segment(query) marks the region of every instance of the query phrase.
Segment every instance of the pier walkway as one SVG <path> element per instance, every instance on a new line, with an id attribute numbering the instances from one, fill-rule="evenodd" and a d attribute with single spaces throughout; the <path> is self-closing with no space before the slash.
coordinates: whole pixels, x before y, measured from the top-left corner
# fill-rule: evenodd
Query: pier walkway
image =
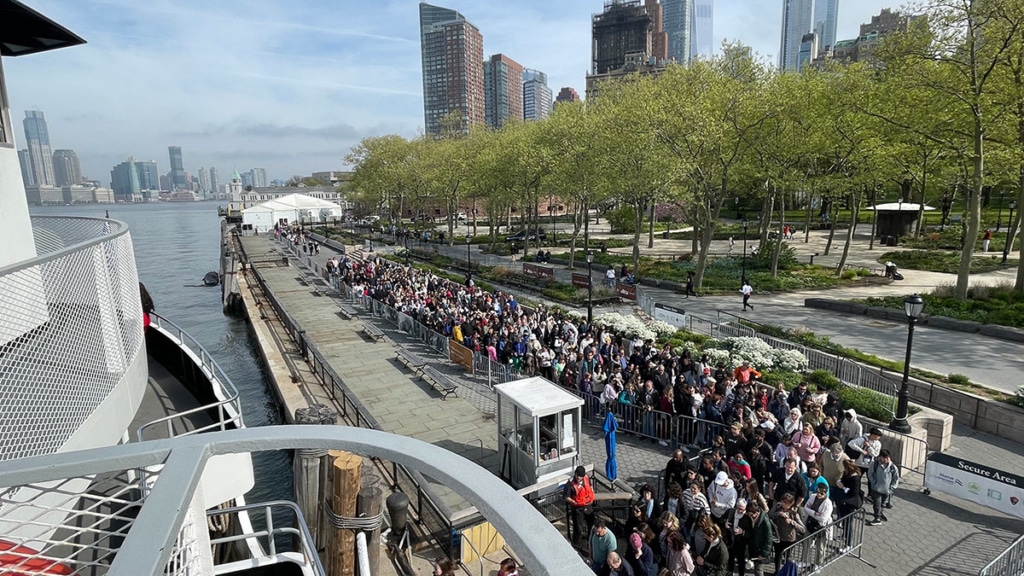
<path id="1" fill-rule="evenodd" d="M 332 366 L 384 430 L 421 439 L 445 447 L 497 473 L 495 396 L 485 379 L 467 374 L 384 320 L 365 313 L 351 320 L 340 316 L 335 300 L 320 295 L 309 284 L 305 272 L 295 266 L 258 268 L 267 285 L 327 357 Z M 886 524 L 865 528 L 863 557 L 878 567 L 874 570 L 852 558 L 844 558 L 821 573 L 832 576 L 861 576 L 868 574 L 936 576 L 952 574 L 973 575 L 1024 531 L 1024 522 L 983 507 L 939 493 L 922 494 L 923 478 L 918 474 L 905 475 Z M 1024 469 L 1024 446 L 956 425 L 950 454 L 1014 473 Z M 617 458 L 620 478 L 632 485 L 655 481 L 670 456 L 670 449 L 626 434 L 619 434 Z M 458 396 L 444 399 L 394 357 L 400 347 L 415 352 L 459 384 Z M 582 459 L 601 471 L 605 461 L 604 435 L 598 427 L 585 425 L 582 443 Z M 270 236 L 241 238 L 251 260 L 281 257 L 281 246 Z M 463 509 L 467 503 L 443 486 L 435 485 L 437 493 L 453 511 Z M 371 322 L 385 333 L 386 339 L 377 342 L 361 334 L 362 322 Z M 323 263 L 335 253 L 323 246 L 317 261 Z"/>

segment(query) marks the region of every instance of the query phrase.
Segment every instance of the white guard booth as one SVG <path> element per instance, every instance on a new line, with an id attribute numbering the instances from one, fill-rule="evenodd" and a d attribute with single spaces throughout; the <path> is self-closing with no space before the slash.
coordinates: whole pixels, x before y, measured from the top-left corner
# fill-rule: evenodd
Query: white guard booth
<path id="1" fill-rule="evenodd" d="M 579 461 L 581 432 L 581 408 L 583 400 L 541 377 L 532 377 L 495 386 L 497 397 L 498 442 L 500 465 L 500 476 L 515 488 L 520 489 L 555 479 L 563 479 L 571 475 Z"/>

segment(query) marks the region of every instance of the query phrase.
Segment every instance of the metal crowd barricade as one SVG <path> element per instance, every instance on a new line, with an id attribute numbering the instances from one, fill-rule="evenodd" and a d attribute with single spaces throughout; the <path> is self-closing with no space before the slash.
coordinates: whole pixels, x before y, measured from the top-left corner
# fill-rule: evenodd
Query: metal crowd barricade
<path id="1" fill-rule="evenodd" d="M 861 555 L 865 517 L 864 510 L 858 510 L 813 533 L 807 535 L 782 550 L 782 563 L 789 561 L 797 562 L 798 576 L 807 576 L 818 573 L 823 569 L 845 556 L 850 556 L 874 568 L 875 566 L 866 561 Z"/>
<path id="2" fill-rule="evenodd" d="M 979 573 L 979 576 L 1019 576 L 1024 574 L 1024 536 L 1021 536 L 991 562 L 984 567 Z"/>

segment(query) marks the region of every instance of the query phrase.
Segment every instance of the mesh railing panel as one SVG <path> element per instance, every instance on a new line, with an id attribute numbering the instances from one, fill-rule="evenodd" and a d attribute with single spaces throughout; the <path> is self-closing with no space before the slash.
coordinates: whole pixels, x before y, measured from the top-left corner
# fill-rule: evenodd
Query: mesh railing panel
<path id="1" fill-rule="evenodd" d="M 0 495 L 0 533 L 7 549 L 4 553 L 7 559 L 3 569 L 18 572 L 19 567 L 30 573 L 29 566 L 56 565 L 71 570 L 63 573 L 105 574 L 123 542 L 144 502 L 143 479 L 133 470 L 123 470 L 116 473 L 68 478 L 58 481 L 10 487 Z"/>
<path id="2" fill-rule="evenodd" d="M 201 524 L 197 524 L 194 512 L 190 509 L 186 516 L 177 536 L 165 569 L 165 574 L 172 576 L 199 576 L 203 574 L 200 548 L 200 540 L 197 531 L 207 529 L 205 515 L 201 520 Z"/>
<path id="3" fill-rule="evenodd" d="M 50 253 L 0 272 L 0 461 L 51 453 L 61 448 L 116 386 L 143 347 L 142 314 L 132 243 L 129 233 L 112 233 L 118 222 L 82 219 L 33 218 L 38 246 Z M 84 240 L 91 233 L 97 234 L 90 240 Z"/>

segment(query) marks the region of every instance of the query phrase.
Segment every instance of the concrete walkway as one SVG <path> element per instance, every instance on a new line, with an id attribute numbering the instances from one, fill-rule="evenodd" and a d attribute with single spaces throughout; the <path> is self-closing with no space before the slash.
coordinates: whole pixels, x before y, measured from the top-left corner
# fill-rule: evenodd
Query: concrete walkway
<path id="1" fill-rule="evenodd" d="M 835 343 L 887 359 L 903 362 L 908 330 L 905 323 L 837 313 L 803 307 L 805 298 L 829 298 L 841 300 L 930 292 L 939 286 L 955 284 L 956 275 L 903 269 L 905 280 L 878 286 L 852 286 L 830 289 L 756 294 L 751 300 L 756 310 L 741 315 L 752 321 L 792 329 L 805 329 L 829 338 Z M 973 382 L 1010 394 L 1017 390 L 1024 367 L 1024 356 L 1021 344 L 980 335 L 920 326 L 916 329 L 911 366 L 942 374 L 964 374 Z M 700 317 L 717 319 L 719 311 L 740 315 L 743 304 L 738 289 L 736 295 L 715 295 L 686 299 L 675 291 L 644 286 L 643 290 L 659 302 L 679 307 Z M 885 251 L 899 249 L 888 247 L 869 250 L 869 234 L 861 234 L 862 226 L 851 243 L 848 264 L 872 268 L 881 268 L 875 259 Z M 823 253 L 828 232 L 811 231 L 809 244 L 804 244 L 802 235 L 789 242 L 802 259 L 814 253 Z M 998 271 L 971 276 L 971 285 L 994 285 L 1013 282 L 1017 268 L 1006 268 Z M 678 254 L 690 247 L 689 241 L 655 239 L 655 249 L 647 249 L 645 235 L 642 254 Z M 519 260 L 514 265 L 509 257 L 482 254 L 474 252 L 474 262 L 511 267 L 520 267 Z M 838 231 L 830 256 L 817 256 L 814 263 L 838 265 L 843 239 Z M 466 261 L 465 246 L 430 245 L 444 255 Z M 572 272 L 562 265 L 550 264 L 558 281 L 570 283 Z M 727 253 L 728 241 L 715 241 L 710 248 L 715 253 Z M 595 316 L 608 310 L 625 311 L 619 308 L 595 310 Z M 742 240 L 737 238 L 736 253 L 742 249 Z M 625 253 L 632 249 L 619 248 L 611 251 Z M 552 246 L 552 254 L 566 249 Z M 748 241 L 748 250 L 756 244 Z"/>

